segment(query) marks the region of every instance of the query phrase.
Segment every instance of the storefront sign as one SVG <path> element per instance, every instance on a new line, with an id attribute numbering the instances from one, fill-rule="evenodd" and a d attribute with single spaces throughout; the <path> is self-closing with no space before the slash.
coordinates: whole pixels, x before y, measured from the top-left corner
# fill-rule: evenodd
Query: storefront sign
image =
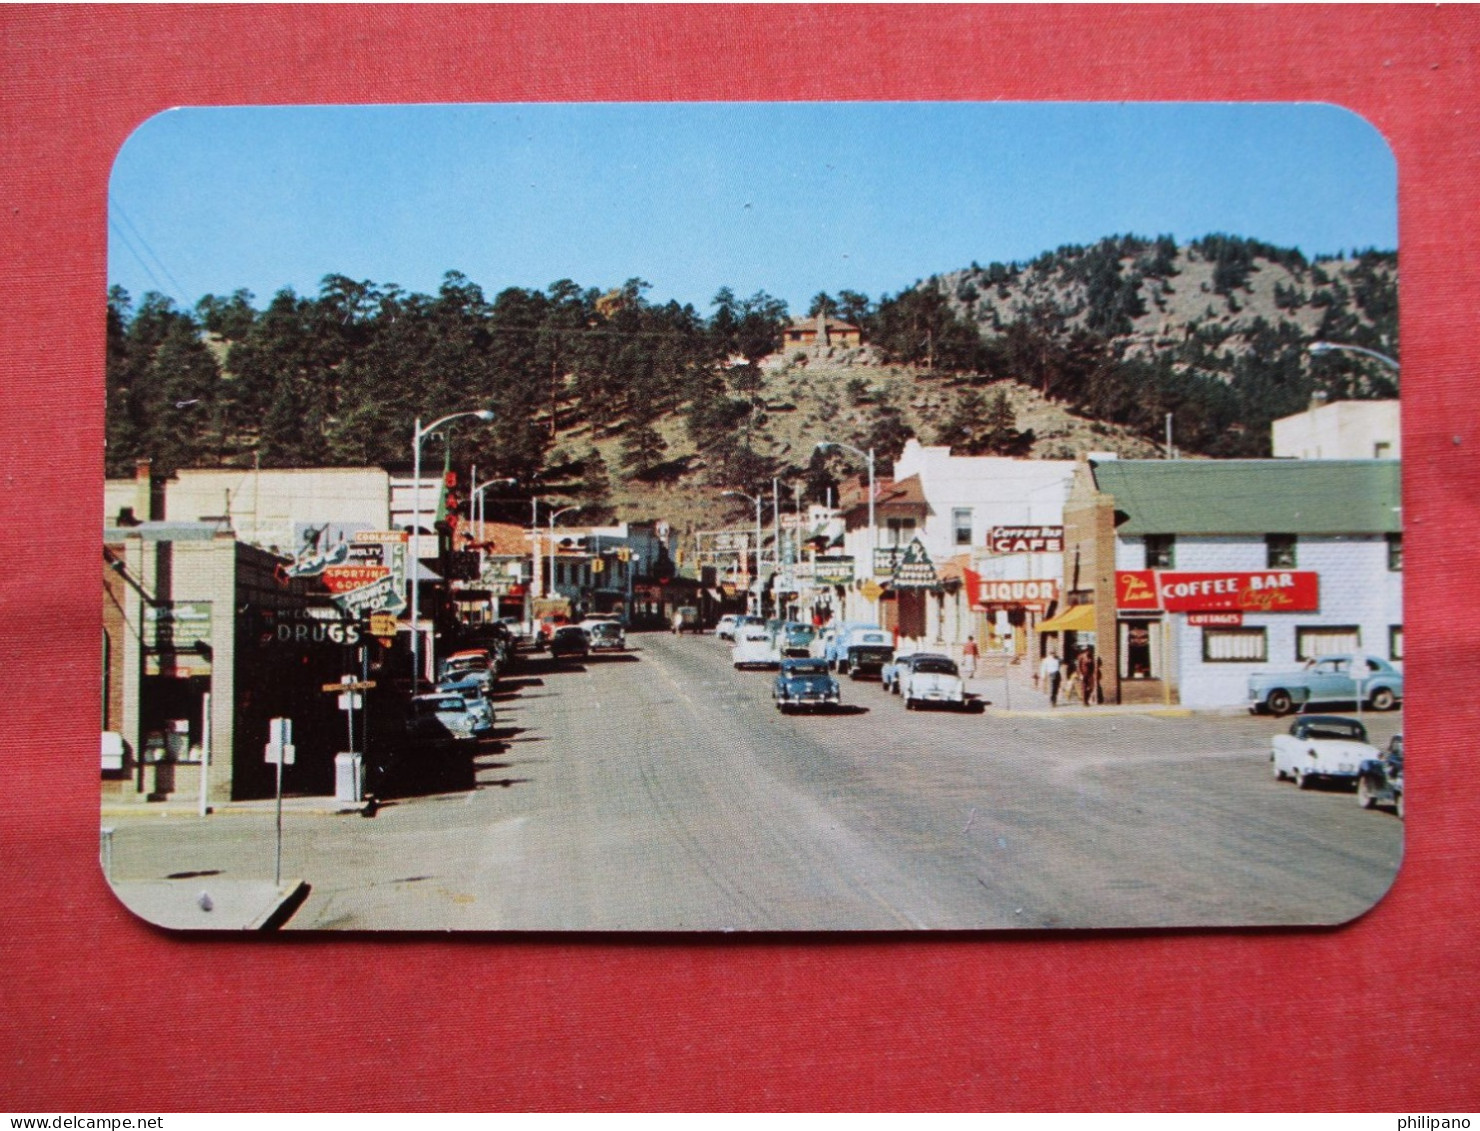
<path id="1" fill-rule="evenodd" d="M 405 531 L 380 531 L 367 530 L 357 532 L 347 547 L 347 557 L 343 563 L 327 565 L 322 571 L 322 580 L 334 597 L 336 605 L 347 614 L 358 617 L 374 612 L 400 613 L 406 606 L 406 562 L 409 537 Z"/>
<path id="2" fill-rule="evenodd" d="M 1064 528 L 1060 526 L 999 526 L 991 528 L 987 545 L 993 554 L 1002 554 L 1030 552 L 1059 553 L 1063 551 Z"/>
<path id="3" fill-rule="evenodd" d="M 195 602 L 175 602 L 165 605 L 144 607 L 146 642 L 159 651 L 190 651 L 199 643 L 209 646 L 212 640 L 212 603 L 208 601 Z"/>
<path id="4" fill-rule="evenodd" d="M 1242 627 L 1244 616 L 1243 612 L 1227 612 L 1225 613 L 1194 613 L 1188 614 L 1187 621 L 1188 625 L 1194 627 Z"/>
<path id="5" fill-rule="evenodd" d="M 1137 570 L 1116 572 L 1116 604 L 1118 609 L 1163 610 L 1171 612 L 1239 611 L 1244 612 L 1305 612 L 1319 610 L 1319 575 L 1313 571 L 1203 572 Z"/>
<path id="6" fill-rule="evenodd" d="M 876 547 L 873 552 L 873 578 L 892 578 L 898 564 L 905 552 L 904 546 Z"/>
<path id="7" fill-rule="evenodd" d="M 904 552 L 895 568 L 892 579 L 893 587 L 897 589 L 934 589 L 939 583 L 938 574 L 924 546 L 919 540 L 915 539 Z"/>
<path id="8" fill-rule="evenodd" d="M 981 605 L 1034 606 L 1041 608 L 1058 599 L 1058 583 L 1054 580 L 993 580 L 983 579 L 980 584 L 977 603 Z"/>
<path id="9" fill-rule="evenodd" d="M 855 574 L 855 562 L 852 556 L 819 556 L 814 561 L 814 575 L 816 583 L 820 585 L 846 586 L 853 582 Z"/>

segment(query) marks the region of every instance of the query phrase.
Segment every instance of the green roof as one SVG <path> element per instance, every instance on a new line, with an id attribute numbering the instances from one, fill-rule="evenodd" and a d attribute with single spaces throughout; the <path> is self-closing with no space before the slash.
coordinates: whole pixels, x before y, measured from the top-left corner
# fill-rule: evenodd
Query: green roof
<path id="1" fill-rule="evenodd" d="M 1369 534 L 1401 531 L 1401 464 L 1395 460 L 1270 460 L 1117 460 L 1091 461 L 1097 489 L 1114 496 L 1119 534 Z"/>

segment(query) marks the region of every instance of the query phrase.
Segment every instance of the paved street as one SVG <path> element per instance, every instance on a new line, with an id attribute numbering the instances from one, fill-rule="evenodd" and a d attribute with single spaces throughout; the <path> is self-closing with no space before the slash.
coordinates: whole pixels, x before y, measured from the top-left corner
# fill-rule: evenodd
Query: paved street
<path id="1" fill-rule="evenodd" d="M 285 823 L 283 874 L 303 877 L 313 889 L 289 929 L 692 930 L 859 930 L 1169 926 L 1334 923 L 1359 915 L 1379 898 L 1397 872 L 1403 825 L 1389 813 L 1361 811 L 1348 790 L 1299 790 L 1270 776 L 1267 742 L 1287 721 L 1234 715 L 1173 718 L 1083 711 L 997 713 L 909 712 L 875 683 L 842 682 L 846 714 L 781 717 L 770 704 L 771 673 L 732 671 L 727 647 L 710 637 L 637 634 L 632 653 L 559 668 L 538 659 L 500 686 L 498 739 L 476 761 L 476 788 L 386 803 L 372 819 L 293 802 Z M 190 816 L 113 818 L 115 879 L 156 879 L 185 872 L 227 880 L 273 876 L 271 807 L 233 807 L 202 820 Z M 1401 728 L 1401 714 L 1366 717 L 1378 745 Z"/>

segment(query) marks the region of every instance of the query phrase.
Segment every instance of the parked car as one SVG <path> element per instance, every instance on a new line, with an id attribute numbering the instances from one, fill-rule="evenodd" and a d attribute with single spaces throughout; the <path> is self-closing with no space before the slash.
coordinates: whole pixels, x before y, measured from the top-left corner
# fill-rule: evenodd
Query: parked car
<path id="1" fill-rule="evenodd" d="M 1373 710 L 1384 711 L 1395 708 L 1403 699 L 1403 674 L 1387 661 L 1370 655 L 1334 654 L 1309 662 L 1298 671 L 1251 674 L 1248 679 L 1248 704 L 1251 713 L 1268 713 L 1279 716 L 1318 702 L 1363 702 Z M 1366 671 L 1361 676 L 1361 695 L 1353 671 L 1353 661 L 1365 661 Z"/>
<path id="2" fill-rule="evenodd" d="M 1301 789 L 1308 788 L 1318 780 L 1354 781 L 1364 761 L 1380 757 L 1379 751 L 1368 743 L 1367 731 L 1359 720 L 1338 716 L 1310 715 L 1295 719 L 1287 733 L 1274 736 L 1271 745 L 1271 765 L 1275 780 L 1293 779 Z"/>
<path id="3" fill-rule="evenodd" d="M 561 625 L 554 630 L 548 645 L 551 657 L 555 659 L 581 659 L 589 656 L 590 642 L 586 631 L 578 625 Z"/>
<path id="4" fill-rule="evenodd" d="M 732 664 L 737 669 L 752 667 L 776 667 L 779 661 L 773 638 L 764 625 L 749 625 L 738 631 L 732 650 Z"/>
<path id="5" fill-rule="evenodd" d="M 409 738 L 416 742 L 434 745 L 470 741 L 476 738 L 477 719 L 461 695 L 437 692 L 414 695 L 409 703 L 406 727 Z"/>
<path id="6" fill-rule="evenodd" d="M 880 674 L 884 666 L 894 658 L 892 637 L 881 630 L 858 630 L 850 634 L 837 669 L 855 680 L 871 675 Z"/>
<path id="7" fill-rule="evenodd" d="M 927 703 L 942 703 L 963 708 L 966 702 L 964 682 L 955 661 L 944 655 L 926 653 L 915 655 L 907 669 L 898 676 L 899 691 L 905 702 L 905 707 L 910 710 Z"/>
<path id="8" fill-rule="evenodd" d="M 880 667 L 881 685 L 884 690 L 897 695 L 900 690 L 900 681 L 902 676 L 909 668 L 917 656 L 928 655 L 928 653 L 911 652 L 897 655 Z"/>
<path id="9" fill-rule="evenodd" d="M 1393 804 L 1400 819 L 1404 816 L 1403 788 L 1403 735 L 1392 737 L 1387 748 L 1378 758 L 1365 760 L 1360 765 L 1357 781 L 1357 799 L 1362 808 L 1371 809 L 1380 804 Z"/>
<path id="10" fill-rule="evenodd" d="M 834 629 L 825 652 L 824 657 L 835 670 L 839 667 L 845 655 L 850 636 L 855 632 L 869 631 L 874 632 L 883 632 L 882 627 L 876 623 L 868 622 L 840 622 Z"/>
<path id="11" fill-rule="evenodd" d="M 811 658 L 811 644 L 816 636 L 816 629 L 811 626 L 797 622 L 787 622 L 781 626 L 777 636 L 777 650 L 780 658 Z"/>
<path id="12" fill-rule="evenodd" d="M 440 661 L 437 667 L 439 683 L 467 678 L 477 680 L 485 692 L 491 688 L 498 674 L 498 669 L 490 651 L 485 649 L 465 649 L 451 654 Z"/>
<path id="13" fill-rule="evenodd" d="M 738 614 L 725 614 L 720 617 L 714 629 L 715 636 L 720 639 L 733 641 L 736 627 L 741 618 Z"/>
<path id="14" fill-rule="evenodd" d="M 581 626 L 587 633 L 590 651 L 623 651 L 626 647 L 625 631 L 620 623 L 614 619 L 602 619 L 591 621 L 583 621 Z"/>
<path id="15" fill-rule="evenodd" d="M 494 710 L 492 704 L 486 696 L 480 682 L 473 675 L 440 683 L 436 686 L 436 693 L 440 695 L 456 695 L 462 698 L 473 721 L 472 734 L 477 738 L 492 733 L 494 729 Z"/>
<path id="16" fill-rule="evenodd" d="M 778 710 L 784 713 L 801 708 L 816 710 L 837 708 L 840 704 L 840 689 L 837 681 L 831 674 L 824 660 L 809 658 L 784 658 L 773 686 L 773 699 Z"/>

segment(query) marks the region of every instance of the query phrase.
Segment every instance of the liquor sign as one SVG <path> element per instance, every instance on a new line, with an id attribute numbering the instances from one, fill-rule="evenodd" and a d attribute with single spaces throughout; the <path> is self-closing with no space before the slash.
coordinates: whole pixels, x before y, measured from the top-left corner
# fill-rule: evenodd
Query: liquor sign
<path id="1" fill-rule="evenodd" d="M 1319 610 L 1319 574 L 1314 571 L 1206 572 L 1137 570 L 1116 572 L 1116 607 L 1123 610 L 1164 610 L 1170 612 L 1306 612 Z"/>
<path id="2" fill-rule="evenodd" d="M 939 576 L 925 548 L 919 539 L 915 539 L 905 550 L 896 567 L 892 579 L 893 586 L 897 589 L 930 589 L 939 586 Z"/>
<path id="3" fill-rule="evenodd" d="M 981 579 L 977 603 L 981 605 L 1032 606 L 1046 608 L 1048 604 L 1058 599 L 1058 584 L 1056 580 L 997 580 Z"/>
<path id="4" fill-rule="evenodd" d="M 855 574 L 855 562 L 852 556 L 819 556 L 814 561 L 814 578 L 819 585 L 846 586 L 852 584 Z"/>
<path id="5" fill-rule="evenodd" d="M 993 554 L 1002 554 L 1030 552 L 1059 553 L 1063 552 L 1064 526 L 996 526 L 991 529 L 987 545 Z"/>

